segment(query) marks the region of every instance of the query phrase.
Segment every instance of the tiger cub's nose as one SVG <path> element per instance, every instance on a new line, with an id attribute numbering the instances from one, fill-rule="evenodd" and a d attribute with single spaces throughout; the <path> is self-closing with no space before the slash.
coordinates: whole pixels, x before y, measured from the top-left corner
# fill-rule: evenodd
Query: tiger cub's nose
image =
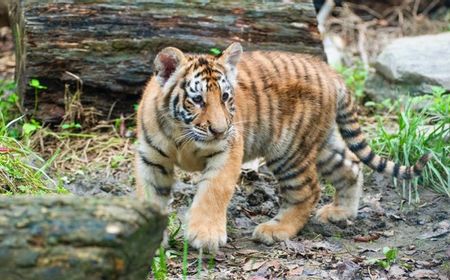
<path id="1" fill-rule="evenodd" d="M 219 127 L 209 126 L 209 129 L 212 135 L 216 138 L 222 138 L 224 135 L 227 129 L 226 127 Z"/>

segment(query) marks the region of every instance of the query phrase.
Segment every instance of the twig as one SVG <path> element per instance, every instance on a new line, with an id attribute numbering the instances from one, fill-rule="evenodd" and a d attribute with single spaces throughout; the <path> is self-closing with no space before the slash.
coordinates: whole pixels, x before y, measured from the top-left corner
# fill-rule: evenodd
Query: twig
<path id="1" fill-rule="evenodd" d="M 335 5 L 334 0 L 326 0 L 326 1 L 321 8 L 318 14 L 317 13 L 318 28 L 320 33 L 323 34 L 325 30 L 325 29 L 324 25 L 326 20 L 329 16 Z"/>
<path id="2" fill-rule="evenodd" d="M 427 15 L 439 2 L 439 0 L 435 0 L 433 1 L 427 6 L 422 13 L 423 15 Z"/>

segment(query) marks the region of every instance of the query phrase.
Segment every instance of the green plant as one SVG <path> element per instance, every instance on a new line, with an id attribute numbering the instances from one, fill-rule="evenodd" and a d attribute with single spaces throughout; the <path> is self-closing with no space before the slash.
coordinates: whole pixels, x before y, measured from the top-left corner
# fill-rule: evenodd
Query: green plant
<path id="1" fill-rule="evenodd" d="M 167 273 L 168 271 L 166 258 L 167 258 L 165 251 L 165 249 L 161 245 L 153 259 L 152 264 L 151 266 L 153 275 L 156 280 L 162 280 L 167 279 Z"/>
<path id="2" fill-rule="evenodd" d="M 5 124 L 4 119 L 0 111 L 0 193 L 5 194 L 14 194 L 18 193 L 29 194 L 38 194 L 52 192 L 60 192 L 61 190 L 53 180 L 46 174 L 46 170 L 53 160 L 55 159 L 56 155 L 47 161 L 44 160 L 35 153 L 28 147 L 24 145 L 16 139 L 8 135 L 8 128 L 11 123 Z"/>
<path id="3" fill-rule="evenodd" d="M 2 118 L 4 123 L 8 123 L 19 117 L 20 106 L 19 105 L 19 97 L 15 92 L 16 86 L 14 82 L 0 80 L 0 113 L 2 114 Z M 8 135 L 17 139 L 20 137 L 20 130 L 16 127 L 10 126 L 7 131 Z"/>
<path id="4" fill-rule="evenodd" d="M 209 50 L 212 55 L 217 56 L 221 55 L 222 53 L 223 52 L 219 49 L 217 48 L 212 48 Z"/>
<path id="5" fill-rule="evenodd" d="M 180 231 L 182 227 L 182 223 L 181 222 L 177 216 L 176 212 L 174 212 L 169 215 L 169 220 L 167 229 L 168 231 L 168 243 L 171 248 L 175 247 L 178 243 L 177 238 Z"/>
<path id="6" fill-rule="evenodd" d="M 34 87 L 35 99 L 34 108 L 34 112 L 35 114 L 38 108 L 38 95 L 39 91 L 46 89 L 47 89 L 47 87 L 43 85 L 41 85 L 39 80 L 37 79 L 31 79 L 29 83 L 29 87 L 30 85 L 33 89 Z"/>
<path id="7" fill-rule="evenodd" d="M 396 104 L 398 131 L 396 132 L 388 132 L 384 127 L 382 116 L 378 118 L 377 135 L 371 142 L 371 146 L 379 153 L 389 157 L 396 161 L 406 165 L 410 165 L 417 161 L 421 156 L 427 153 L 431 153 L 433 157 L 428 163 L 421 177 L 411 182 L 402 182 L 402 188 L 403 196 L 408 197 L 408 201 L 411 202 L 413 193 L 415 194 L 415 200 L 418 201 L 419 197 L 417 189 L 417 183 L 429 187 L 438 192 L 445 194 L 450 197 L 450 146 L 448 143 L 450 135 L 450 115 L 449 113 L 450 95 L 446 95 L 441 89 L 435 87 L 433 96 L 425 96 L 409 98 L 404 106 L 400 102 Z M 427 103 L 427 107 L 422 105 Z"/>
<path id="8" fill-rule="evenodd" d="M 394 248 L 384 247 L 383 249 L 383 253 L 384 257 L 382 258 L 374 258 L 367 260 L 368 264 L 373 264 L 377 265 L 382 268 L 388 270 L 391 266 L 393 264 L 397 261 L 398 252 L 398 248 Z"/>
<path id="9" fill-rule="evenodd" d="M 24 138 L 28 138 L 34 133 L 38 130 L 42 128 L 41 124 L 35 120 L 33 119 L 30 120 L 30 121 L 23 124 L 22 129 L 22 135 Z"/>
<path id="10" fill-rule="evenodd" d="M 368 71 L 364 67 L 363 63 L 361 61 L 357 61 L 353 66 L 349 67 L 342 66 L 337 66 L 336 69 L 342 76 L 347 86 L 354 94 L 360 103 L 364 98 L 365 83 L 368 75 Z"/>
<path id="11" fill-rule="evenodd" d="M 324 184 L 324 193 L 323 191 L 324 196 L 328 197 L 332 197 L 334 196 L 336 191 L 334 186 L 332 184 L 327 182 L 327 183 Z"/>
<path id="12" fill-rule="evenodd" d="M 184 238 L 183 247 L 183 251 L 182 268 L 182 274 L 183 280 L 187 279 L 188 263 L 188 258 L 187 260 L 188 254 L 188 242 L 187 238 Z"/>
<path id="13" fill-rule="evenodd" d="M 70 122 L 72 123 L 65 123 L 61 125 L 61 129 L 66 130 L 81 130 L 82 128 L 81 124 L 74 122 Z"/>

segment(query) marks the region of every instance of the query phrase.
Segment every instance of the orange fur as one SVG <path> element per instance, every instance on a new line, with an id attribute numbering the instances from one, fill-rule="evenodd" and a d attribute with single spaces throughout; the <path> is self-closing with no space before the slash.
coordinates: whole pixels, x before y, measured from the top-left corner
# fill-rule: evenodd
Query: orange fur
<path id="1" fill-rule="evenodd" d="M 159 53 L 155 60 L 156 75 L 149 81 L 140 104 L 137 116 L 139 142 L 136 155 L 137 192 L 139 197 L 158 201 L 163 209 L 166 205 L 173 181 L 174 164 L 189 171 L 203 171 L 197 192 L 188 215 L 186 234 L 194 247 L 214 250 L 226 242 L 226 211 L 239 175 L 241 163 L 258 157 L 265 157 L 267 165 L 278 180 L 283 204 L 277 216 L 269 222 L 260 225 L 255 229 L 254 238 L 267 243 L 289 238 L 296 234 L 306 223 L 320 196 L 318 172 L 335 183 L 337 190 L 335 202 L 318 211 L 319 218 L 324 221 L 350 218 L 356 214 L 362 182 L 360 160 L 379 171 L 405 177 L 419 173 L 425 161 L 413 168 L 401 167 L 373 155 L 359 130 L 359 125 L 354 121 L 353 102 L 342 81 L 324 62 L 306 55 L 278 52 L 253 52 L 243 53 L 239 44 L 233 44 L 219 57 L 204 55 L 187 55 L 174 48 L 166 48 Z"/>

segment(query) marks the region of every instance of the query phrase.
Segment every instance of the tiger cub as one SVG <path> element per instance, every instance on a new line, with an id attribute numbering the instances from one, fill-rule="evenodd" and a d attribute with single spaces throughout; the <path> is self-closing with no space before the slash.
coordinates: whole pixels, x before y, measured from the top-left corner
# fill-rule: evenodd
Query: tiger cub
<path id="1" fill-rule="evenodd" d="M 282 52 L 243 52 L 240 44 L 234 42 L 219 57 L 186 54 L 173 47 L 164 48 L 154 59 L 155 74 L 147 84 L 137 113 L 138 141 L 136 156 L 136 175 L 138 196 L 155 201 L 162 207 L 166 206 L 174 180 L 174 165 L 189 171 L 202 171 L 197 191 L 187 215 L 186 235 L 193 247 L 215 250 L 227 241 L 226 224 L 227 207 L 235 189 L 243 162 L 259 157 L 264 157 L 268 167 L 278 180 L 282 204 L 278 214 L 272 220 L 256 226 L 252 238 L 268 244 L 293 237 L 302 229 L 319 199 L 320 193 L 318 174 L 331 181 L 336 189 L 334 201 L 317 211 L 317 216 L 322 222 L 343 220 L 356 216 L 363 183 L 361 162 L 375 170 L 402 179 L 409 179 L 419 175 L 428 159 L 425 155 L 412 167 L 405 167 L 375 155 L 367 144 L 359 126 L 354 102 L 340 77 L 325 63 L 307 55 Z"/>

